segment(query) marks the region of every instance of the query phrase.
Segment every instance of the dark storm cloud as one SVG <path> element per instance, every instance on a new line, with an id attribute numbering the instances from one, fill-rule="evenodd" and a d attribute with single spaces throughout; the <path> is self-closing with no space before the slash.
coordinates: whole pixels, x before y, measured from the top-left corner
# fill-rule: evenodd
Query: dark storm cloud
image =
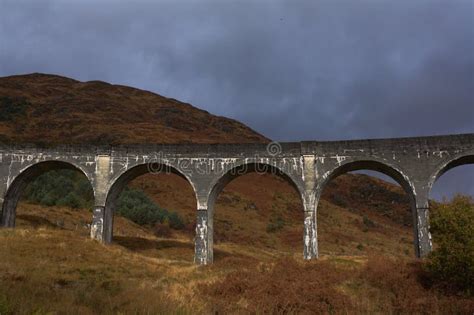
<path id="1" fill-rule="evenodd" d="M 232 117 L 242 121 L 271 138 L 280 140 L 339 139 L 406 136 L 474 132 L 474 1 L 368 1 L 73 1 L 0 1 L 0 75 L 34 72 L 56 73 L 84 80 L 102 80 L 147 89 L 194 104 L 213 113 Z M 466 190 L 474 194 L 474 182 L 470 179 L 460 182 L 471 183 Z"/>

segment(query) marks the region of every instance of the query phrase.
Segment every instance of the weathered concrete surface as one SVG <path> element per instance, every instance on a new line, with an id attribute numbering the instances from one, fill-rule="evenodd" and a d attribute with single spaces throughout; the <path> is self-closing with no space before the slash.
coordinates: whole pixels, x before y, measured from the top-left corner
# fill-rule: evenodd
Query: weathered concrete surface
<path id="1" fill-rule="evenodd" d="M 260 144 L 172 145 L 155 145 L 119 147 L 65 147 L 43 148 L 31 146 L 0 146 L 0 202 L 2 206 L 1 226 L 14 227 L 16 204 L 26 184 L 40 174 L 53 169 L 70 168 L 82 172 L 89 180 L 94 192 L 95 202 L 91 226 L 91 237 L 105 243 L 111 242 L 113 238 L 113 220 L 117 198 L 122 190 L 130 180 L 148 172 L 173 172 L 186 179 L 193 187 L 196 197 L 196 216 L 195 261 L 199 264 L 210 264 L 213 259 L 213 223 L 214 205 L 219 194 L 228 182 L 234 178 L 249 172 L 271 172 L 287 180 L 300 195 L 304 208 L 304 233 L 303 238 L 305 259 L 318 258 L 317 225 L 317 207 L 321 194 L 330 180 L 344 173 L 356 170 L 375 170 L 390 176 L 400 184 L 410 197 L 414 221 L 415 250 L 418 258 L 430 252 L 432 247 L 429 229 L 429 193 L 436 179 L 449 169 L 461 165 L 474 163 L 474 134 L 432 137 L 346 141 L 324 142 L 307 142 Z"/>

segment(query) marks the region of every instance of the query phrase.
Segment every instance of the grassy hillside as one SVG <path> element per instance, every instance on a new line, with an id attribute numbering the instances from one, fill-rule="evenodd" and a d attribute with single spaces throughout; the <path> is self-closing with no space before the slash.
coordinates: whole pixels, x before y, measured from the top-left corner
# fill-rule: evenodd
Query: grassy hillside
<path id="1" fill-rule="evenodd" d="M 321 250 L 323 254 L 358 255 L 373 252 L 382 252 L 392 255 L 413 256 L 413 239 L 411 227 L 397 221 L 398 214 L 411 215 L 405 203 L 404 194 L 398 188 L 374 178 L 362 175 L 349 175 L 337 178 L 325 193 L 318 209 L 318 225 Z M 296 250 L 298 257 L 302 254 L 303 216 L 302 205 L 299 197 L 292 186 L 276 176 L 256 174 L 247 174 L 236 179 L 228 185 L 218 199 L 215 209 L 214 226 L 216 243 L 252 244 L 269 249 Z M 180 176 L 160 174 L 143 176 L 131 182 L 131 186 L 142 189 L 159 205 L 177 212 L 189 222 L 195 222 L 195 199 L 191 188 Z M 331 200 L 340 191 L 358 181 L 379 188 L 369 199 L 370 203 L 364 203 L 364 197 L 359 195 L 353 196 L 341 192 L 339 203 L 345 202 L 345 207 Z M 281 228 L 274 229 L 270 226 L 280 218 L 283 222 Z M 194 233 L 194 229 L 189 229 L 190 233 Z"/>
<path id="2" fill-rule="evenodd" d="M 32 314 L 110 314 L 125 313 L 144 314 L 251 313 L 301 313 L 305 314 L 324 313 L 427 313 L 444 314 L 449 313 L 470 314 L 474 308 L 474 300 L 458 296 L 446 296 L 423 284 L 424 274 L 418 263 L 409 258 L 367 254 L 339 256 L 325 255 L 318 261 L 302 262 L 295 249 L 269 249 L 251 244 L 235 243 L 216 243 L 215 265 L 197 268 L 192 262 L 193 246 L 191 239 L 177 235 L 163 239 L 155 237 L 149 230 L 123 219 L 116 220 L 121 234 L 113 245 L 105 246 L 87 238 L 87 218 L 91 215 L 88 211 L 57 207 L 45 207 L 22 203 L 17 229 L 0 229 L 0 313 Z M 391 234 L 383 238 L 395 243 L 398 236 Z M 374 248 L 387 246 L 375 243 Z"/>
<path id="3" fill-rule="evenodd" d="M 40 74 L 0 77 L 0 140 L 8 142 L 53 143 L 79 143 L 106 144 L 139 143 L 233 143 L 264 142 L 269 141 L 243 124 L 231 119 L 215 116 L 187 104 L 146 91 L 124 86 L 114 85 L 99 81 L 81 82 L 60 76 Z"/>

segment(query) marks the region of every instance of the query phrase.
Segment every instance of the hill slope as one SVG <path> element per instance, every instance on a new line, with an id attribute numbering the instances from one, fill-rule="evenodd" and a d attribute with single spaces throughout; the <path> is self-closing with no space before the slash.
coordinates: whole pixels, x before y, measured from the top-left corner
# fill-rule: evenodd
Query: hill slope
<path id="1" fill-rule="evenodd" d="M 17 142 L 117 144 L 130 143 L 184 143 L 188 142 L 201 143 L 234 143 L 265 142 L 269 140 L 252 130 L 243 124 L 231 119 L 215 116 L 187 104 L 146 91 L 124 86 L 114 85 L 99 81 L 81 82 L 71 79 L 54 75 L 38 74 L 0 77 L 0 140 Z M 23 108 L 14 115 L 7 115 L 14 106 Z M 25 101 L 23 106 L 18 106 L 21 101 Z M 13 100 L 13 104 L 7 100 Z"/>
<path id="2" fill-rule="evenodd" d="M 250 252 L 251 246 L 237 248 L 218 245 L 217 252 L 220 258 L 214 265 L 202 269 L 182 257 L 193 252 L 192 244 L 179 239 L 173 240 L 144 237 L 121 237 L 119 242 L 110 246 L 105 246 L 81 236 L 79 231 L 60 228 L 40 228 L 34 231 L 27 222 L 28 229 L 21 226 L 14 230 L 0 229 L 0 314 L 215 314 L 285 314 L 289 313 L 306 314 L 365 314 L 369 313 L 450 314 L 472 314 L 474 302 L 466 298 L 454 296 L 444 296 L 435 290 L 423 287 L 417 280 L 419 265 L 406 260 L 369 257 L 323 257 L 320 261 L 304 262 L 290 258 L 280 259 L 282 253 Z M 120 222 L 121 226 L 130 233 L 143 235 L 143 230 L 130 223 Z M 72 212 L 73 216 L 87 216 L 87 213 Z M 36 209 L 35 212 L 47 211 L 47 209 Z M 68 209 L 54 209 L 61 212 Z"/>

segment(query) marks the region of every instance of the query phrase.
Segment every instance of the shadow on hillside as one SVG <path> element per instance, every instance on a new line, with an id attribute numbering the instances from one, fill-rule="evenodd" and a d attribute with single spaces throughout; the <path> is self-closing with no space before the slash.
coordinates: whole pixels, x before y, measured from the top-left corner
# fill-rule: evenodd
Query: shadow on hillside
<path id="1" fill-rule="evenodd" d="M 43 227 L 45 227 L 57 229 L 62 229 L 62 228 L 47 219 L 43 217 L 31 215 L 22 214 L 16 216 L 18 220 L 26 221 L 26 225 L 28 225 L 34 228 Z"/>
<path id="2" fill-rule="evenodd" d="M 243 255 L 239 253 L 232 253 L 218 249 L 214 248 L 214 254 L 213 252 L 214 258 L 214 263 L 227 263 L 230 261 L 234 262 L 235 261 L 241 262 L 243 260 L 247 260 L 250 258 L 247 256 Z"/>
<path id="3" fill-rule="evenodd" d="M 120 236 L 114 236 L 114 242 L 132 251 L 139 251 L 156 249 L 158 250 L 162 249 L 175 248 L 194 250 L 194 244 L 190 242 L 188 243 L 183 242 L 175 240 L 156 240 L 138 237 Z"/>
<path id="4" fill-rule="evenodd" d="M 185 250 L 181 252 L 187 256 L 194 257 L 194 242 L 184 242 L 170 239 L 166 240 L 156 240 L 139 237 L 121 236 L 114 236 L 113 242 L 130 250 L 136 252 L 151 250 L 163 250 L 172 249 Z M 246 260 L 250 258 L 241 254 L 233 253 L 214 248 L 214 262 L 227 262 L 228 259 L 235 260 Z"/>

